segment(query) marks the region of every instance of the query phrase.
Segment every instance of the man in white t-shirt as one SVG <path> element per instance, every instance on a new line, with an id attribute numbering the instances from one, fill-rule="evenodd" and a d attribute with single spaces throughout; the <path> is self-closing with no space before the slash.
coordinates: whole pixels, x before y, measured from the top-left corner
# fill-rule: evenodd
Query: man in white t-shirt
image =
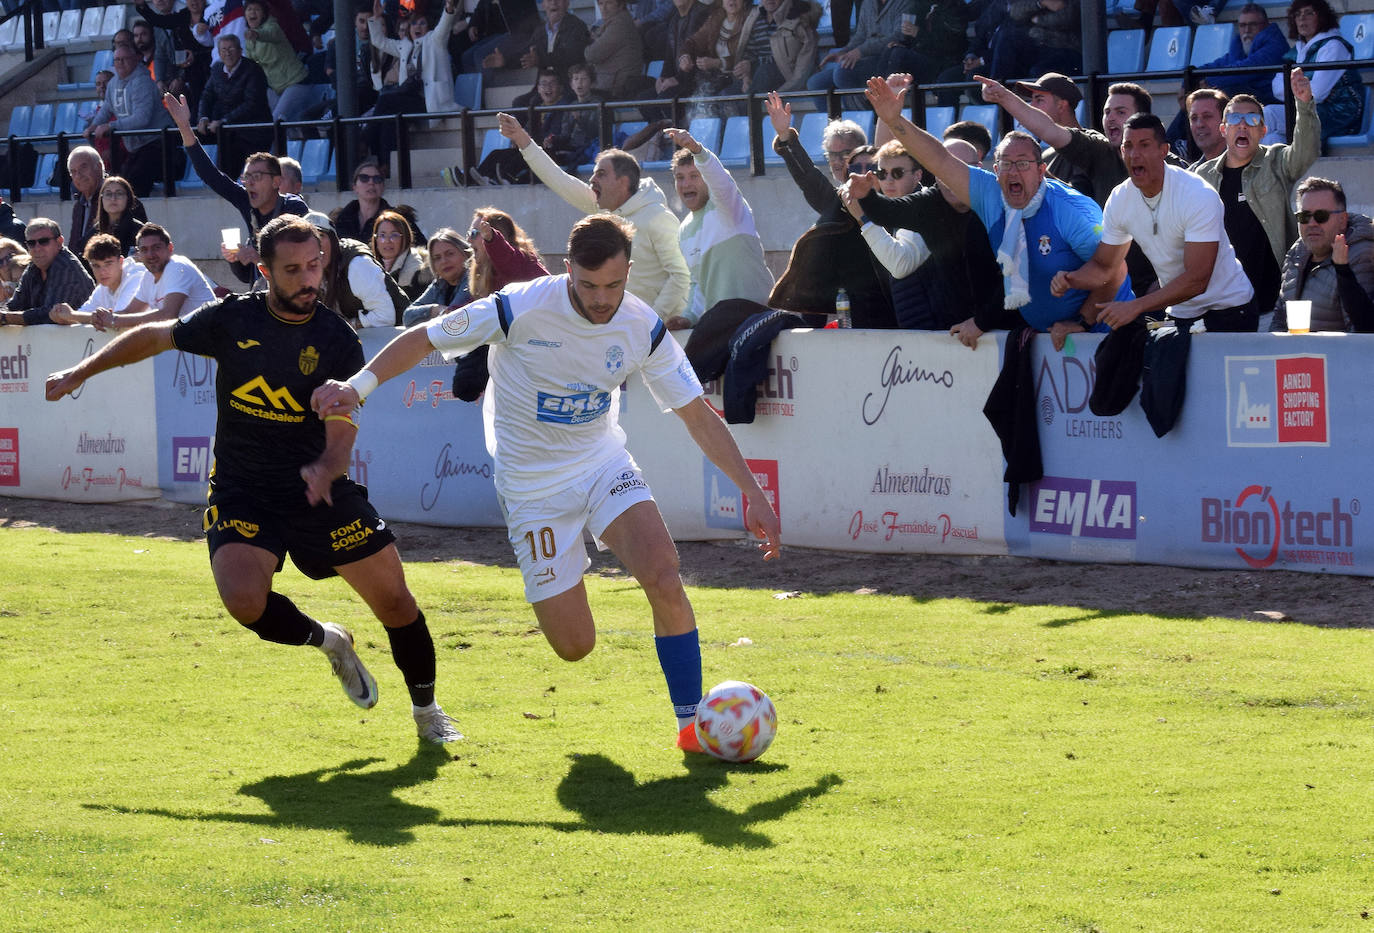
<path id="1" fill-rule="evenodd" d="M 97 284 L 89 298 L 77 310 L 65 303 L 58 304 L 49 312 L 53 324 L 95 324 L 95 314 L 100 309 L 107 309 L 115 315 L 140 313 L 147 308 L 147 303 L 139 297 L 147 275 L 146 270 L 134 260 L 124 256 L 121 241 L 109 234 L 95 234 L 87 240 L 83 254 Z"/>
<path id="2" fill-rule="evenodd" d="M 485 407 L 487 442 L 495 463 L 495 484 L 529 599 L 549 644 L 564 660 L 580 660 L 595 646 L 595 627 L 581 575 L 589 563 L 582 540 L 584 529 L 614 552 L 643 588 L 653 610 L 656 647 L 677 719 L 679 748 L 700 752 L 692 721 L 702 693 L 701 657 L 694 615 L 679 574 L 676 548 L 637 466 L 624 447 L 625 434 L 617 422 L 620 384 L 637 371 L 659 405 L 680 415 L 701 451 L 747 496 L 746 525 L 760 540 L 765 560 L 777 555 L 779 522 L 722 419 L 707 404 L 687 358 L 650 305 L 626 292 L 631 248 L 629 225 L 619 217 L 600 213 L 578 221 L 569 237 L 567 274 L 515 284 L 436 319 L 416 325 L 395 339 L 346 383 L 330 382 L 313 392 L 311 406 L 322 418 L 350 414 L 379 383 L 406 372 L 437 348 L 450 358 L 489 344 L 490 386 Z"/>
<path id="3" fill-rule="evenodd" d="M 192 261 L 175 253 L 168 232 L 158 224 L 148 223 L 141 227 L 137 236 L 137 249 L 139 260 L 148 273 L 139 296 L 148 306 L 147 310 L 137 314 L 125 314 L 117 317 L 103 309 L 96 312 L 92 322 L 99 328 L 127 328 L 151 321 L 182 319 L 186 314 L 215 299 L 214 286 Z"/>
<path id="4" fill-rule="evenodd" d="M 1224 209 L 1216 190 L 1195 174 L 1165 163 L 1169 149 L 1164 128 L 1157 115 L 1138 113 L 1127 119 L 1121 147 L 1129 177 L 1112 191 L 1104 207 L 1102 241 L 1090 260 L 1077 270 L 1057 273 L 1050 286 L 1055 294 L 1099 286 L 1125 256 L 1132 241 L 1138 243 L 1156 271 L 1160 287 L 1156 291 L 1125 301 L 1112 301 L 1097 305 L 1097 320 L 1116 330 L 1150 313 L 1162 312 L 1187 327 L 1200 318 L 1208 331 L 1255 331 L 1259 322 L 1251 284 L 1237 259 L 1224 225 Z"/>

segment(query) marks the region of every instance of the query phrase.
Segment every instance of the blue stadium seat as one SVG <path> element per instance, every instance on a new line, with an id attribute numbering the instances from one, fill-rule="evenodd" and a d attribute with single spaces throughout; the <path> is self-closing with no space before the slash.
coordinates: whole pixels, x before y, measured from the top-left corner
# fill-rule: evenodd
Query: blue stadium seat
<path id="1" fill-rule="evenodd" d="M 304 147 L 304 139 L 288 139 L 286 156 L 294 159 L 299 163 Z"/>
<path id="2" fill-rule="evenodd" d="M 32 114 L 32 105 L 18 105 L 13 108 L 6 134 L 21 137 L 29 135 L 29 130 Z"/>
<path id="3" fill-rule="evenodd" d="M 1364 109 L 1359 133 L 1341 136 L 1332 136 L 1327 141 L 1328 146 L 1331 150 L 1360 147 L 1366 147 L 1374 143 L 1374 129 L 1371 125 L 1371 118 L 1374 114 L 1374 94 L 1369 86 L 1364 86 Z"/>
<path id="4" fill-rule="evenodd" d="M 33 184 L 23 189 L 25 194 L 37 196 L 49 194 L 57 190 L 52 186 L 47 182 L 56 168 L 57 153 L 47 153 L 39 156 Z"/>
<path id="5" fill-rule="evenodd" d="M 841 113 L 841 119 L 849 120 L 856 123 L 863 128 L 866 135 L 871 141 L 873 137 L 875 128 L 875 114 L 870 110 L 846 110 Z"/>
<path id="6" fill-rule="evenodd" d="M 1109 32 L 1107 40 L 1107 69 L 1109 74 L 1121 74 L 1136 73 L 1142 71 L 1145 59 L 1145 29 L 1117 29 Z"/>
<path id="7" fill-rule="evenodd" d="M 124 27 L 131 5 L 119 3 L 112 3 L 105 7 L 101 26 L 100 35 L 110 37 Z"/>
<path id="8" fill-rule="evenodd" d="M 627 139 L 647 127 L 647 121 L 628 121 L 616 124 L 612 134 L 612 144 L 616 147 L 622 147 Z"/>
<path id="9" fill-rule="evenodd" d="M 512 145 L 510 140 L 503 136 L 498 129 L 493 128 L 485 131 L 483 142 L 478 160 L 478 166 L 494 151 L 501 149 L 508 148 Z"/>
<path id="10" fill-rule="evenodd" d="M 1186 26 L 1156 28 L 1150 44 L 1146 70 L 1152 72 L 1182 70 L 1188 62 L 1191 43 L 1191 29 Z"/>
<path id="11" fill-rule="evenodd" d="M 926 108 L 925 130 L 931 135 L 940 138 L 946 129 L 955 122 L 955 108 L 951 106 L 932 106 Z"/>
<path id="12" fill-rule="evenodd" d="M 726 119 L 719 152 L 720 161 L 728 167 L 735 168 L 748 167 L 750 155 L 749 144 L 749 126 L 747 116 L 737 114 Z M 767 132 L 772 132 L 770 126 Z"/>
<path id="13" fill-rule="evenodd" d="M 721 143 L 723 127 L 721 118 L 716 116 L 695 117 L 690 121 L 688 129 L 694 139 L 704 147 L 714 152 L 719 152 Z"/>
<path id="14" fill-rule="evenodd" d="M 103 49 L 96 52 L 93 58 L 92 66 L 89 79 L 89 86 L 94 87 L 97 74 L 102 70 L 113 71 L 113 51 L 109 49 Z"/>
<path id="15" fill-rule="evenodd" d="M 1228 53 L 1235 26 L 1231 23 L 1212 23 L 1198 26 L 1195 31 L 1189 61 L 1192 66 L 1197 67 L 1222 57 Z"/>
<path id="16" fill-rule="evenodd" d="M 188 156 L 186 168 L 182 178 L 177 182 L 178 188 L 193 189 L 206 188 L 205 184 L 196 171 L 194 166 Z M 213 164 L 217 158 L 217 144 L 202 144 L 202 148 Z"/>
<path id="17" fill-rule="evenodd" d="M 825 128 L 829 121 L 828 115 L 823 112 L 811 112 L 803 115 L 800 123 L 797 127 L 800 142 L 804 150 L 814 159 L 824 159 L 822 140 Z"/>
<path id="18" fill-rule="evenodd" d="M 307 184 L 316 184 L 322 177 L 327 177 L 329 173 L 331 153 L 331 144 L 329 139 L 314 138 L 305 140 L 301 156 L 302 174 L 303 182 Z"/>
<path id="19" fill-rule="evenodd" d="M 100 35 L 104 14 L 104 8 L 97 5 L 92 5 L 85 10 L 82 21 L 80 32 L 81 37 L 87 39 L 94 39 Z"/>
<path id="20" fill-rule="evenodd" d="M 482 109 L 483 89 L 482 75 L 479 71 L 470 73 L 460 73 L 455 80 L 455 100 L 459 108 L 478 110 Z"/>
<path id="21" fill-rule="evenodd" d="M 56 115 L 53 129 L 54 133 L 76 134 L 81 132 L 82 126 L 78 113 L 78 105 L 76 101 L 66 101 L 58 104 L 56 110 Z"/>
<path id="22" fill-rule="evenodd" d="M 984 104 L 978 105 L 968 104 L 963 106 L 960 115 L 960 120 L 970 120 L 984 125 L 995 142 L 1002 135 L 999 128 L 1000 108 L 994 104 Z"/>
<path id="23" fill-rule="evenodd" d="M 29 136 L 40 136 L 47 135 L 53 132 L 54 116 L 54 106 L 51 102 L 34 105 L 29 126 Z"/>
<path id="24" fill-rule="evenodd" d="M 0 51 L 15 45 L 18 32 L 18 27 L 22 20 L 22 16 L 13 16 L 0 25 Z M 20 44 L 22 47 L 22 38 L 20 38 Z"/>
<path id="25" fill-rule="evenodd" d="M 58 30 L 56 38 L 58 43 L 67 43 L 77 38 L 81 30 L 82 12 L 79 8 L 64 9 L 60 17 Z"/>
<path id="26" fill-rule="evenodd" d="M 1359 14 L 1346 14 L 1340 17 L 1340 33 L 1352 45 L 1354 60 L 1365 60 L 1374 58 L 1374 13 L 1363 13 Z"/>

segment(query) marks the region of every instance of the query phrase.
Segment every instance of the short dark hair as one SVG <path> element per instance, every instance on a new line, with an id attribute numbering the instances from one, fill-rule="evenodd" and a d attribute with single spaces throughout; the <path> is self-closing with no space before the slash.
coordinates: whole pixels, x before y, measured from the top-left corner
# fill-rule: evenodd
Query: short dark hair
<path id="1" fill-rule="evenodd" d="M 281 166 L 279 158 L 270 152 L 258 151 L 247 156 L 244 161 L 244 169 L 246 170 L 248 166 L 255 162 L 263 162 L 267 164 L 272 175 L 281 175 Z"/>
<path id="2" fill-rule="evenodd" d="M 1043 154 L 1038 141 L 1028 132 L 1014 129 L 1005 134 L 998 143 L 994 154 L 996 158 L 1000 158 L 1000 154 L 1014 142 L 1021 142 L 1030 145 L 1034 151 L 1036 163 L 1044 163 Z"/>
<path id="3" fill-rule="evenodd" d="M 122 257 L 124 253 L 121 243 L 116 237 L 110 234 L 99 233 L 90 237 L 83 250 L 83 256 L 90 262 L 102 261 Z"/>
<path id="4" fill-rule="evenodd" d="M 597 157 L 595 161 L 609 160 L 612 171 L 617 178 L 628 178 L 630 182 L 630 190 L 631 196 L 638 191 L 641 174 L 641 166 L 634 156 L 629 153 L 617 148 L 603 150 Z"/>
<path id="5" fill-rule="evenodd" d="M 1296 190 L 1296 198 L 1299 204 L 1305 194 L 1314 191 L 1328 191 L 1332 193 L 1339 209 L 1343 210 L 1347 208 L 1346 196 L 1342 186 L 1339 181 L 1318 176 L 1311 176 L 1301 181 Z"/>
<path id="6" fill-rule="evenodd" d="M 679 149 L 675 152 L 671 161 L 671 169 L 675 171 L 678 167 L 694 162 L 694 154 L 688 149 L 684 147 Z"/>
<path id="7" fill-rule="evenodd" d="M 1108 87 L 1108 96 L 1120 94 L 1132 96 L 1135 101 L 1137 113 L 1152 113 L 1152 96 L 1145 88 L 1138 84 L 1130 82 L 1117 82 Z"/>
<path id="8" fill-rule="evenodd" d="M 1264 106 L 1255 96 L 1244 93 L 1231 96 L 1226 105 L 1224 113 L 1230 113 L 1238 104 L 1245 104 L 1254 106 L 1258 110 L 1263 123 L 1263 116 Z"/>
<path id="9" fill-rule="evenodd" d="M 302 243 L 313 240 L 318 244 L 320 240 L 320 233 L 314 225 L 302 217 L 294 215 L 281 215 L 268 222 L 259 232 L 257 246 L 261 263 L 270 268 L 275 257 L 276 248 L 279 241 L 289 243 Z"/>
<path id="10" fill-rule="evenodd" d="M 165 244 L 170 246 L 172 241 L 168 232 L 165 228 L 158 224 L 149 222 L 142 225 L 139 229 L 136 236 L 135 241 L 140 241 L 147 236 L 152 236 L 161 239 Z"/>
<path id="11" fill-rule="evenodd" d="M 1189 94 L 1185 101 L 1185 111 L 1190 110 L 1192 105 L 1199 100 L 1211 100 L 1215 102 L 1219 112 L 1224 113 L 1229 100 L 1225 92 L 1214 88 L 1198 88 Z"/>
<path id="12" fill-rule="evenodd" d="M 595 79 L 595 70 L 593 65 L 585 62 L 576 62 L 568 67 L 567 71 L 567 75 L 569 79 L 576 73 L 587 73 L 591 78 Z"/>
<path id="13" fill-rule="evenodd" d="M 986 126 L 979 122 L 970 120 L 963 120 L 952 124 L 946 128 L 942 136 L 942 140 L 958 139 L 968 143 L 978 151 L 981 160 L 993 149 L 992 137 Z"/>
<path id="14" fill-rule="evenodd" d="M 630 259 L 634 228 L 632 224 L 620 217 L 609 214 L 595 214 L 584 217 L 574 225 L 569 236 L 567 252 L 570 262 L 582 268 L 592 270 L 598 269 L 608 260 L 622 254 Z"/>
<path id="15" fill-rule="evenodd" d="M 1135 130 L 1151 130 L 1159 143 L 1167 145 L 1167 132 L 1159 117 L 1151 113 L 1144 113 L 1138 112 L 1127 119 L 1123 128 L 1123 133 Z"/>

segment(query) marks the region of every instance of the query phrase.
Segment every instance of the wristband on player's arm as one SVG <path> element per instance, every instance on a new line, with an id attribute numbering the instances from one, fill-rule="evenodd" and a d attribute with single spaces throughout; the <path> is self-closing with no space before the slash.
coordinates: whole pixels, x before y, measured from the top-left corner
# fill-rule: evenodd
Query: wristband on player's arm
<path id="1" fill-rule="evenodd" d="M 369 370 L 364 368 L 348 380 L 346 384 L 353 388 L 358 395 L 360 405 L 364 402 L 367 396 L 379 386 L 379 379 Z"/>

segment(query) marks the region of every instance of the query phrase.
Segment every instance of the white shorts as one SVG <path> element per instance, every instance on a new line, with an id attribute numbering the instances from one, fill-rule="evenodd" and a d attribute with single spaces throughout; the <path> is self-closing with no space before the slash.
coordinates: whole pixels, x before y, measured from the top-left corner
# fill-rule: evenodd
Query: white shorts
<path id="1" fill-rule="evenodd" d="M 633 505 L 654 499 L 637 466 L 626 451 L 619 456 L 596 472 L 547 498 L 509 502 L 503 497 L 498 497 L 507 522 L 509 539 L 523 576 L 527 601 L 533 604 L 574 588 L 590 563 L 583 537 L 583 530 L 590 531 L 601 550 L 600 536 L 611 523 Z"/>

